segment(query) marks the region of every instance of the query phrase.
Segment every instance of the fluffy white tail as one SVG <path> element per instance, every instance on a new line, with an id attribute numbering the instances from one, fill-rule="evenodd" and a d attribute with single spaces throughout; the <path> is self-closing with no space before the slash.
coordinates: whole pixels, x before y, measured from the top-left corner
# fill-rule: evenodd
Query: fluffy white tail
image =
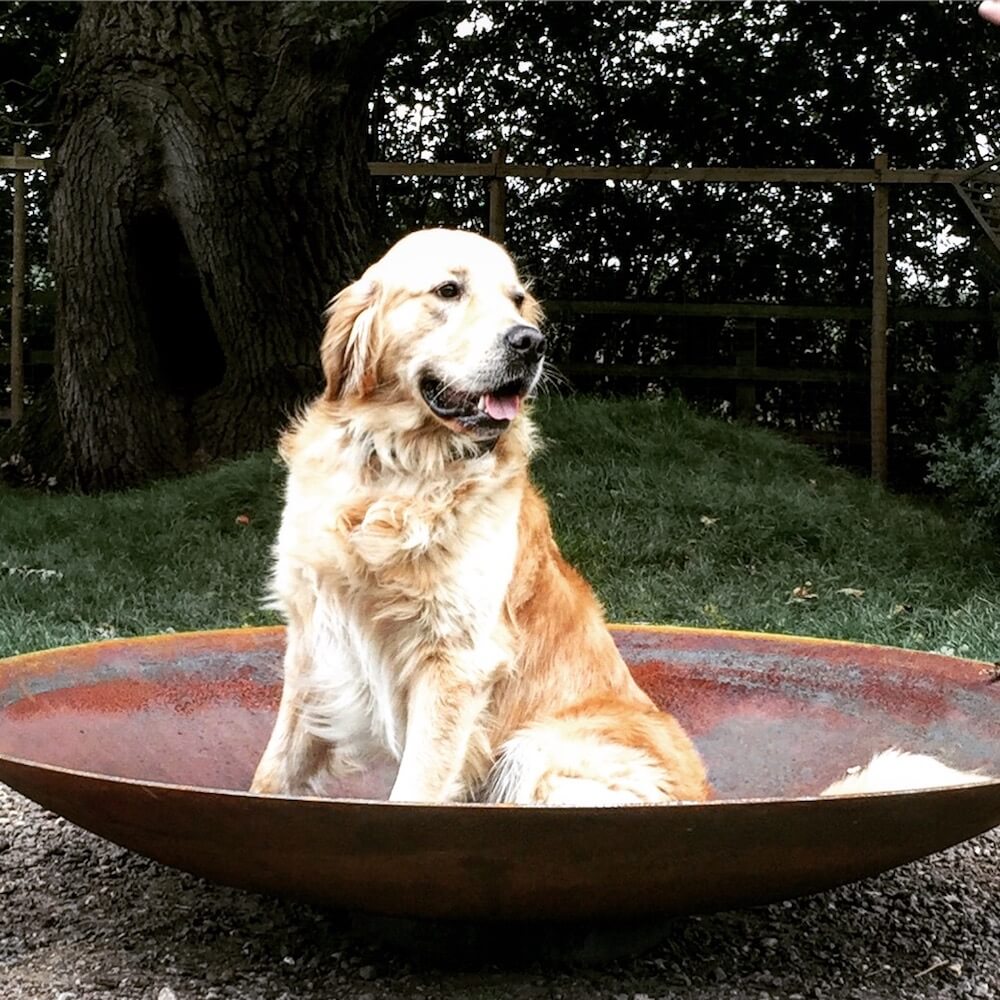
<path id="1" fill-rule="evenodd" d="M 959 771 L 948 766 L 931 756 L 909 753 L 893 748 L 876 754 L 866 766 L 849 769 L 844 777 L 833 783 L 819 794 L 826 796 L 834 796 L 866 793 L 920 790 L 986 783 L 995 779 L 979 773 Z"/>

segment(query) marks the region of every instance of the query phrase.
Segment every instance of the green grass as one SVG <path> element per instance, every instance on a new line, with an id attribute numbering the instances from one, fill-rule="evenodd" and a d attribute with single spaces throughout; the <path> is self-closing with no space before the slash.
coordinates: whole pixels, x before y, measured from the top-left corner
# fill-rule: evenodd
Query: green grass
<path id="1" fill-rule="evenodd" d="M 595 585 L 613 619 L 811 634 L 959 653 L 985 659 L 1000 659 L 1000 550 L 979 525 L 884 491 L 769 433 L 697 417 L 677 402 L 604 402 L 578 399 L 543 401 L 536 409 L 548 445 L 536 463 L 536 478 L 549 500 L 562 549 Z M 110 636 L 267 623 L 275 618 L 260 609 L 281 499 L 282 472 L 270 455 L 260 455 L 193 477 L 119 495 L 56 497 L 0 491 L 0 655 Z M 793 600 L 791 592 L 809 581 L 813 599 Z"/>
<path id="2" fill-rule="evenodd" d="M 276 618 L 261 610 L 271 540 L 277 529 L 283 473 L 270 455 L 260 455 L 196 476 L 122 494 L 94 496 L 49 496 L 21 493 L 0 493 L 0 655 L 108 637 L 275 622 Z M 236 523 L 242 513 L 251 519 L 247 526 Z"/>

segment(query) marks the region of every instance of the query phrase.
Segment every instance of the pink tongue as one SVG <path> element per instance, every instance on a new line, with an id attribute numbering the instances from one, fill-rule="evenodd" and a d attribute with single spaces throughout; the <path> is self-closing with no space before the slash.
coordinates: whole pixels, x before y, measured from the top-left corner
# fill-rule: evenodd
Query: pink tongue
<path id="1" fill-rule="evenodd" d="M 489 416 L 496 420 L 512 420 L 519 412 L 521 401 L 520 396 L 502 397 L 485 394 L 483 398 L 484 407 Z"/>

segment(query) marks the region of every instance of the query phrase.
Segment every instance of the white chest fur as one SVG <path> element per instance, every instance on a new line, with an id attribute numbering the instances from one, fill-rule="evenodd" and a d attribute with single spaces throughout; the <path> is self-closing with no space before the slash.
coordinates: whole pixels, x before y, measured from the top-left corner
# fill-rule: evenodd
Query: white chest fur
<path id="1" fill-rule="evenodd" d="M 359 766 L 380 750 L 400 759 L 407 727 L 408 690 L 424 670 L 442 669 L 442 663 L 472 687 L 480 687 L 508 665 L 511 656 L 502 611 L 516 556 L 520 491 L 514 480 L 498 486 L 490 455 L 450 467 L 432 478 L 395 474 L 364 483 L 348 468 L 317 468 L 314 462 L 291 467 L 274 577 L 275 599 L 301 643 L 304 668 L 299 678 L 305 723 L 315 735 L 335 746 L 338 765 Z"/>

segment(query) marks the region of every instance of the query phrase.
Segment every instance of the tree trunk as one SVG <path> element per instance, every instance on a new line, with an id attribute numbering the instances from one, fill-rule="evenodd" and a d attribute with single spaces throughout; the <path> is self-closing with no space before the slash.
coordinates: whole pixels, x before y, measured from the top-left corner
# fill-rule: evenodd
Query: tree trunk
<path id="1" fill-rule="evenodd" d="M 335 291 L 357 275 L 370 253 L 371 188 L 365 155 L 367 104 L 389 46 L 435 5 L 399 3 L 127 3 L 83 5 L 61 99 L 61 126 L 53 158 L 51 259 L 57 287 L 57 398 L 74 485 L 86 489 L 120 487 L 271 445 L 277 428 L 300 401 L 318 387 L 317 350 L 320 312 Z"/>

